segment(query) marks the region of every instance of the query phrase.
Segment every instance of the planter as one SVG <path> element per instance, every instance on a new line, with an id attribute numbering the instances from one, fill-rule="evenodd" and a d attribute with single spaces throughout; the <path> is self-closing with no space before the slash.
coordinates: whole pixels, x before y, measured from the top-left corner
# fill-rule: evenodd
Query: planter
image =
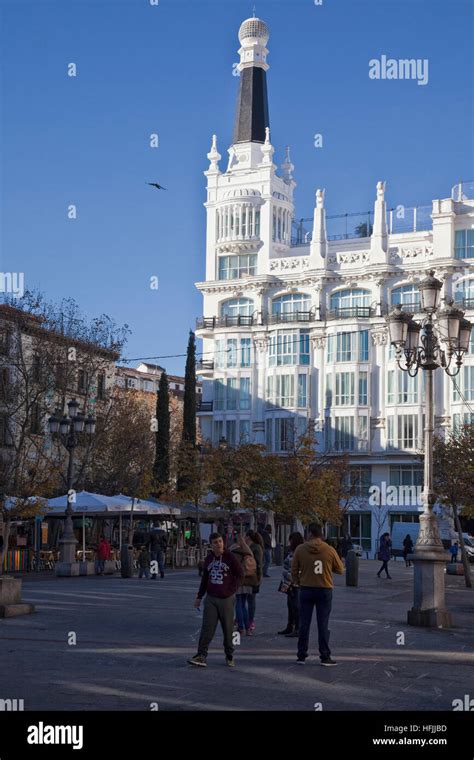
<path id="1" fill-rule="evenodd" d="M 22 580 L 17 578 L 13 578 L 6 576 L 0 576 L 0 618 L 9 617 L 33 613 L 35 609 L 34 605 L 21 602 Z"/>

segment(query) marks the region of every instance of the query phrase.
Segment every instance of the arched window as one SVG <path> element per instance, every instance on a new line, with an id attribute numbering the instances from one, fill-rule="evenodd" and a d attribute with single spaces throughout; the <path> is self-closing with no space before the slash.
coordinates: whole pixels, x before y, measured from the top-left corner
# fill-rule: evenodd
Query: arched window
<path id="1" fill-rule="evenodd" d="M 330 309 L 339 317 L 364 316 L 370 316 L 370 311 L 371 293 L 369 290 L 360 288 L 351 288 L 338 291 L 332 294 L 330 300 Z"/>
<path id="2" fill-rule="evenodd" d="M 466 308 L 470 309 L 474 308 L 474 279 L 468 279 L 460 282 L 456 285 L 454 295 L 456 303 L 457 303 Z"/>
<path id="3" fill-rule="evenodd" d="M 308 321 L 311 307 L 311 299 L 310 295 L 303 293 L 291 293 L 275 298 L 272 302 L 272 314 L 276 321 L 288 322 L 291 321 Z"/>
<path id="4" fill-rule="evenodd" d="M 254 309 L 254 304 L 253 300 L 245 298 L 238 298 L 225 301 L 221 306 L 221 318 L 224 320 L 225 324 L 232 325 L 237 325 L 241 324 L 245 325 L 252 324 L 252 316 Z"/>
<path id="5" fill-rule="evenodd" d="M 391 305 L 395 305 L 400 304 L 405 306 L 405 311 L 415 310 L 420 308 L 420 293 L 417 285 L 413 284 L 409 284 L 401 286 L 392 289 L 391 294 Z"/>

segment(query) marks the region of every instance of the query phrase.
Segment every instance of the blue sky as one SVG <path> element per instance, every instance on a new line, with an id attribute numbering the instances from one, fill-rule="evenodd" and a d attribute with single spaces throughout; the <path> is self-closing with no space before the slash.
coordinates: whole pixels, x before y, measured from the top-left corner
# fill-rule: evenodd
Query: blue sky
<path id="1" fill-rule="evenodd" d="M 0 1 L 2 15 L 1 166 L 2 183 L 1 270 L 25 272 L 26 286 L 41 288 L 51 300 L 73 295 L 89 316 L 104 312 L 133 329 L 125 355 L 131 358 L 185 353 L 188 331 L 202 311 L 202 298 L 193 283 L 204 278 L 205 246 L 205 171 L 212 133 L 217 133 L 223 169 L 231 137 L 238 80 L 232 73 L 239 45 L 236 33 L 242 20 L 252 15 L 253 1 L 160 0 L 158 7 L 145 0 L 62 0 L 58 2 Z M 258 0 L 256 13 L 270 25 L 268 81 L 271 131 L 278 164 L 288 143 L 295 166 L 297 217 L 311 216 L 316 187 L 325 187 L 328 214 L 372 209 L 377 179 L 386 179 L 389 206 L 429 204 L 434 197 L 448 197 L 453 183 L 474 179 L 472 87 L 473 4 L 468 0 L 324 0 L 320 7 L 311 0 Z M 429 83 L 421 87 L 414 81 L 375 81 L 368 78 L 369 60 L 381 57 L 429 59 Z M 159 359 L 170 372 L 182 373 L 185 359 Z M 158 132 L 160 148 L 149 148 L 149 134 Z M 68 204 L 77 204 L 77 220 L 67 219 Z M 77 78 L 67 77 L 68 63 L 77 63 Z M 156 180 L 169 190 L 159 192 L 145 185 Z M 314 134 L 323 134 L 323 148 L 314 148 Z M 149 279 L 159 276 L 159 291 L 150 290 Z"/>

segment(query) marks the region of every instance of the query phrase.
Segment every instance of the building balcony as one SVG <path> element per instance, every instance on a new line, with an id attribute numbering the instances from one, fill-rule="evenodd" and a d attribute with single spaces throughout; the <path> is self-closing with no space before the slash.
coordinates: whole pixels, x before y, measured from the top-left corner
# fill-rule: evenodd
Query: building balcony
<path id="1" fill-rule="evenodd" d="M 368 318 L 376 316 L 376 309 L 369 306 L 355 306 L 353 307 L 338 307 L 327 311 L 326 316 L 326 320 L 332 320 L 352 318 Z"/>
<path id="2" fill-rule="evenodd" d="M 474 297 L 456 297 L 455 302 L 455 306 L 464 310 L 474 310 Z"/>
<path id="3" fill-rule="evenodd" d="M 208 413 L 212 413 L 213 409 L 213 401 L 202 401 L 202 399 L 197 409 L 197 413 L 199 414 Z"/>
<path id="4" fill-rule="evenodd" d="M 201 372 L 209 372 L 214 370 L 214 360 L 199 360 L 197 363 L 197 370 Z"/>
<path id="5" fill-rule="evenodd" d="M 265 315 L 263 322 L 270 325 L 275 324 L 283 324 L 299 322 L 311 322 L 320 319 L 319 314 L 313 309 L 308 311 L 297 311 L 286 313 L 276 313 L 268 315 Z"/>
<path id="6" fill-rule="evenodd" d="M 201 330 L 212 330 L 216 328 L 241 326 L 248 327 L 254 324 L 254 316 L 246 316 L 238 315 L 236 316 L 210 317 L 200 317 L 196 319 L 196 329 Z"/>

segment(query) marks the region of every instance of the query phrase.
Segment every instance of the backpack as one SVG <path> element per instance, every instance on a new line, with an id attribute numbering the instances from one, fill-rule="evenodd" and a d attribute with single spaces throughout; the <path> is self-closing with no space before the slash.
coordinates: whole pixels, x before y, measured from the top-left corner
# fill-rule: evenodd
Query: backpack
<path id="1" fill-rule="evenodd" d="M 244 577 L 255 575 L 257 571 L 257 563 L 253 554 L 247 554 L 242 557 L 242 565 L 244 572 Z"/>

